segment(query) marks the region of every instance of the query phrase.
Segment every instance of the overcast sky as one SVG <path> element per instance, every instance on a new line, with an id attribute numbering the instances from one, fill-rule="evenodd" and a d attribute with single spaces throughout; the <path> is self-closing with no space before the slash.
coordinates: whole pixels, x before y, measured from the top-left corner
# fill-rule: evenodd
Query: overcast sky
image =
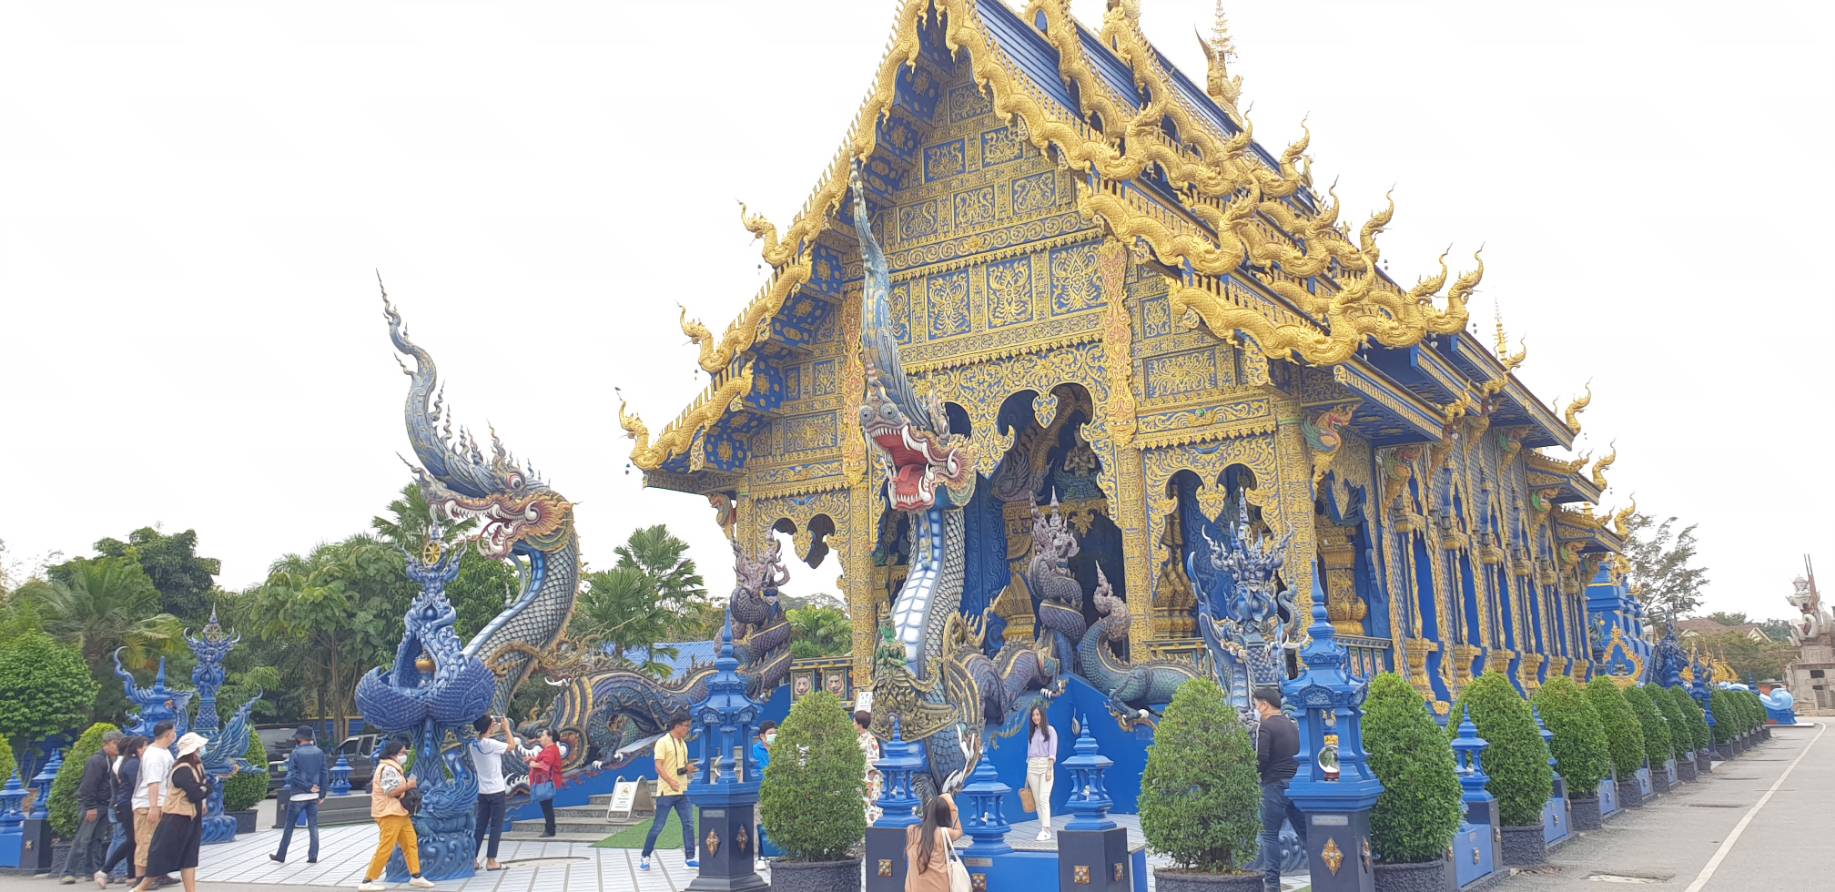
<path id="1" fill-rule="evenodd" d="M 0 465 L 10 473 L 0 525 L 9 560 L 23 565 L 146 525 L 195 529 L 232 589 L 260 581 L 275 557 L 360 531 L 403 482 L 402 378 L 385 335 L 372 269 L 380 268 L 416 339 L 437 357 L 459 418 L 481 431 L 486 421 L 574 501 L 588 561 L 603 567 L 634 526 L 662 521 L 688 538 L 715 588 L 730 586 L 729 558 L 703 499 L 641 489 L 617 421 L 617 385 L 657 431 L 705 384 L 676 322 L 678 301 L 719 331 L 767 277 L 738 219 L 737 198 L 785 226 L 836 149 L 877 65 L 896 5 L 890 0 L 471 3 L 12 3 L 0 10 Z M 1488 342 L 1494 301 L 1531 352 L 1521 377 L 1551 403 L 1594 383 L 1581 449 L 1620 448 L 1608 504 L 1635 492 L 1643 510 L 1699 524 L 1709 606 L 1777 617 L 1806 551 L 1835 579 L 1835 479 L 1829 473 L 1831 288 L 1825 275 L 1835 16 L 1827 2 L 1236 0 L 1229 12 L 1258 138 L 1278 150 L 1309 113 L 1317 181 L 1336 179 L 1353 226 L 1395 185 L 1399 211 L 1383 242 L 1395 278 L 1410 283 L 1449 242 L 1465 257 L 1482 242 L 1489 271 L 1472 314 Z M 1145 30 L 1202 83 L 1193 25 L 1209 29 L 1211 0 L 1146 0 Z M 791 590 L 832 586 L 828 564 Z M 1103 0 L 1079 0 L 1079 17 L 1099 24 Z"/>

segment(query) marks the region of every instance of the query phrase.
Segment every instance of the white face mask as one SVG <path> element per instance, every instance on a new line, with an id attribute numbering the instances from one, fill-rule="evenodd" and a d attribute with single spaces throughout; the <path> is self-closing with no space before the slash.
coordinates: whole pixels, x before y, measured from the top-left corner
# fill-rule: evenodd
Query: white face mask
<path id="1" fill-rule="evenodd" d="M 770 731 L 764 737 L 764 742 L 768 745 L 774 744 L 777 735 L 775 731 Z"/>

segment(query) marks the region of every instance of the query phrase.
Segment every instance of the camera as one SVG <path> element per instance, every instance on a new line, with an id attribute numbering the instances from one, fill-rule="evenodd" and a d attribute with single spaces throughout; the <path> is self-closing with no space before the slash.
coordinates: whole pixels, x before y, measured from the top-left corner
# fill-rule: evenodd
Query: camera
<path id="1" fill-rule="evenodd" d="M 686 767 L 681 767 L 676 769 L 676 774 L 679 776 L 684 776 L 688 775 L 688 771 Z"/>

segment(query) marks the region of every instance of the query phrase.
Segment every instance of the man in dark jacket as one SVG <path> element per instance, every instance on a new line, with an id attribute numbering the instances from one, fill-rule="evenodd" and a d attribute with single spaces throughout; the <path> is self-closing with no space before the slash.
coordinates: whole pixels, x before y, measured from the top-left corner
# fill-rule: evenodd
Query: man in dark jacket
<path id="1" fill-rule="evenodd" d="M 317 822 L 319 804 L 325 797 L 329 787 L 329 767 L 325 753 L 314 744 L 315 732 L 310 726 L 301 726 L 295 733 L 296 742 L 287 759 L 285 782 L 279 794 L 286 813 L 283 832 L 277 853 L 271 854 L 270 860 L 284 863 L 293 830 L 301 813 L 306 816 L 309 835 L 308 863 L 316 863 L 319 849 L 319 836 Z"/>
<path id="2" fill-rule="evenodd" d="M 1265 891 L 1276 892 L 1280 889 L 1281 857 L 1279 835 L 1283 820 L 1290 821 L 1303 846 L 1306 839 L 1306 827 L 1304 817 L 1287 797 L 1287 788 L 1297 771 L 1298 729 L 1294 722 L 1281 712 L 1282 694 L 1278 688 L 1264 687 L 1254 691 L 1254 703 L 1259 719 L 1256 741 L 1262 800 L 1261 808 L 1262 824 L 1261 850 Z"/>
<path id="3" fill-rule="evenodd" d="M 118 731 L 111 730 L 104 733 L 101 750 L 85 761 L 77 795 L 80 824 L 67 857 L 62 883 L 66 885 L 74 884 L 78 876 L 94 879 L 100 888 L 106 888 L 107 878 L 99 869 L 105 859 L 110 836 L 107 815 L 113 796 L 111 764 L 122 736 Z"/>

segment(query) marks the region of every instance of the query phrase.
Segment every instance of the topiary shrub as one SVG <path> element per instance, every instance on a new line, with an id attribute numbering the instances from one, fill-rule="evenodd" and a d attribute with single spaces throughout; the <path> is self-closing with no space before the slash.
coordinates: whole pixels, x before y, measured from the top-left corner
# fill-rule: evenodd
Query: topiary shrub
<path id="1" fill-rule="evenodd" d="M 1541 823 L 1543 808 L 1553 791 L 1553 771 L 1548 764 L 1549 754 L 1527 704 L 1502 673 L 1486 673 L 1467 685 L 1453 711 L 1453 716 L 1469 715 L 1481 737 L 1489 744 L 1482 757 L 1482 767 L 1490 779 L 1487 788 L 1498 801 L 1501 823 L 1511 828 Z M 1458 722 L 1449 722 L 1448 732 L 1456 737 Z"/>
<path id="2" fill-rule="evenodd" d="M 1671 694 L 1671 690 L 1653 686 L 1647 692 L 1664 719 L 1671 736 L 1672 754 L 1679 762 L 1694 749 L 1693 730 L 1687 718 Z"/>
<path id="3" fill-rule="evenodd" d="M 771 763 L 764 774 L 760 792 L 760 817 L 772 840 L 784 850 L 789 861 L 826 862 L 846 860 L 865 835 L 867 825 L 862 803 L 865 792 L 865 758 L 858 745 L 854 723 L 839 699 L 825 691 L 816 691 L 797 701 L 778 730 Z"/>
<path id="4" fill-rule="evenodd" d="M 1703 712 L 1698 704 L 1685 688 L 1679 687 L 1669 689 L 1670 697 L 1684 717 L 1686 726 L 1690 731 L 1694 750 L 1699 752 L 1712 746 L 1712 737 Z"/>
<path id="5" fill-rule="evenodd" d="M 4 736 L 0 736 L 0 787 L 4 786 L 6 779 L 18 774 L 18 766 L 13 754 L 11 747 Z M 26 784 L 27 779 L 22 776 L 20 782 L 22 786 Z"/>
<path id="6" fill-rule="evenodd" d="M 1457 832 L 1465 810 L 1450 742 L 1424 708 L 1423 698 L 1399 675 L 1387 672 L 1372 679 L 1364 709 L 1363 732 L 1370 768 L 1385 787 L 1371 815 L 1371 840 L 1377 861 L 1395 864 L 1428 862 L 1441 860 Z"/>
<path id="7" fill-rule="evenodd" d="M 1754 692 L 1742 690 L 1740 699 L 1745 705 L 1747 717 L 1747 730 L 1752 731 L 1764 726 L 1766 715 L 1762 702 Z"/>
<path id="8" fill-rule="evenodd" d="M 1545 726 L 1554 734 L 1551 747 L 1560 774 L 1567 782 L 1571 795 L 1581 798 L 1594 797 L 1599 783 L 1612 773 L 1612 758 L 1602 721 L 1582 688 L 1569 677 L 1550 679 L 1536 694 L 1534 701 Z"/>
<path id="9" fill-rule="evenodd" d="M 88 727 L 65 752 L 63 766 L 53 783 L 47 807 L 53 832 L 59 837 L 66 839 L 73 838 L 79 826 L 80 818 L 77 797 L 86 761 L 102 749 L 102 735 L 109 731 L 119 730 L 114 724 L 96 723 Z M 105 814 L 100 816 L 104 820 L 108 819 Z"/>
<path id="10" fill-rule="evenodd" d="M 1586 687 L 1585 693 L 1599 716 L 1607 741 L 1617 779 L 1629 783 L 1637 770 L 1643 766 L 1645 751 L 1642 729 L 1631 707 L 1616 683 L 1603 676 L 1592 679 Z"/>
<path id="11" fill-rule="evenodd" d="M 1639 686 L 1631 686 L 1624 691 L 1626 700 L 1630 705 L 1643 732 L 1646 759 L 1653 768 L 1659 768 L 1673 755 L 1673 743 L 1666 722 L 1652 701 L 1646 688 Z"/>
<path id="12" fill-rule="evenodd" d="M 1142 831 L 1152 849 L 1169 857 L 1178 869 L 1208 873 L 1241 872 L 1253 864 L 1258 856 L 1260 821 L 1260 784 L 1252 742 L 1235 711 L 1226 706 L 1222 690 L 1210 679 L 1195 679 L 1180 685 L 1159 723 L 1141 779 L 1139 817 Z"/>
<path id="13" fill-rule="evenodd" d="M 267 796 L 268 778 L 266 751 L 256 730 L 252 726 L 249 730 L 249 746 L 243 757 L 251 767 L 223 780 L 224 812 L 235 812 L 253 808 Z"/>
<path id="14" fill-rule="evenodd" d="M 38 631 L 28 631 L 0 638 L 0 735 L 8 738 L 17 751 L 30 749 L 27 744 L 77 731 L 89 717 L 99 688 L 80 652 Z"/>
<path id="15" fill-rule="evenodd" d="M 1733 702 L 1730 692 L 1716 687 L 1710 694 L 1709 708 L 1714 717 L 1713 736 L 1715 744 L 1726 744 L 1739 737 L 1741 730 L 1736 712 L 1737 708 Z"/>

